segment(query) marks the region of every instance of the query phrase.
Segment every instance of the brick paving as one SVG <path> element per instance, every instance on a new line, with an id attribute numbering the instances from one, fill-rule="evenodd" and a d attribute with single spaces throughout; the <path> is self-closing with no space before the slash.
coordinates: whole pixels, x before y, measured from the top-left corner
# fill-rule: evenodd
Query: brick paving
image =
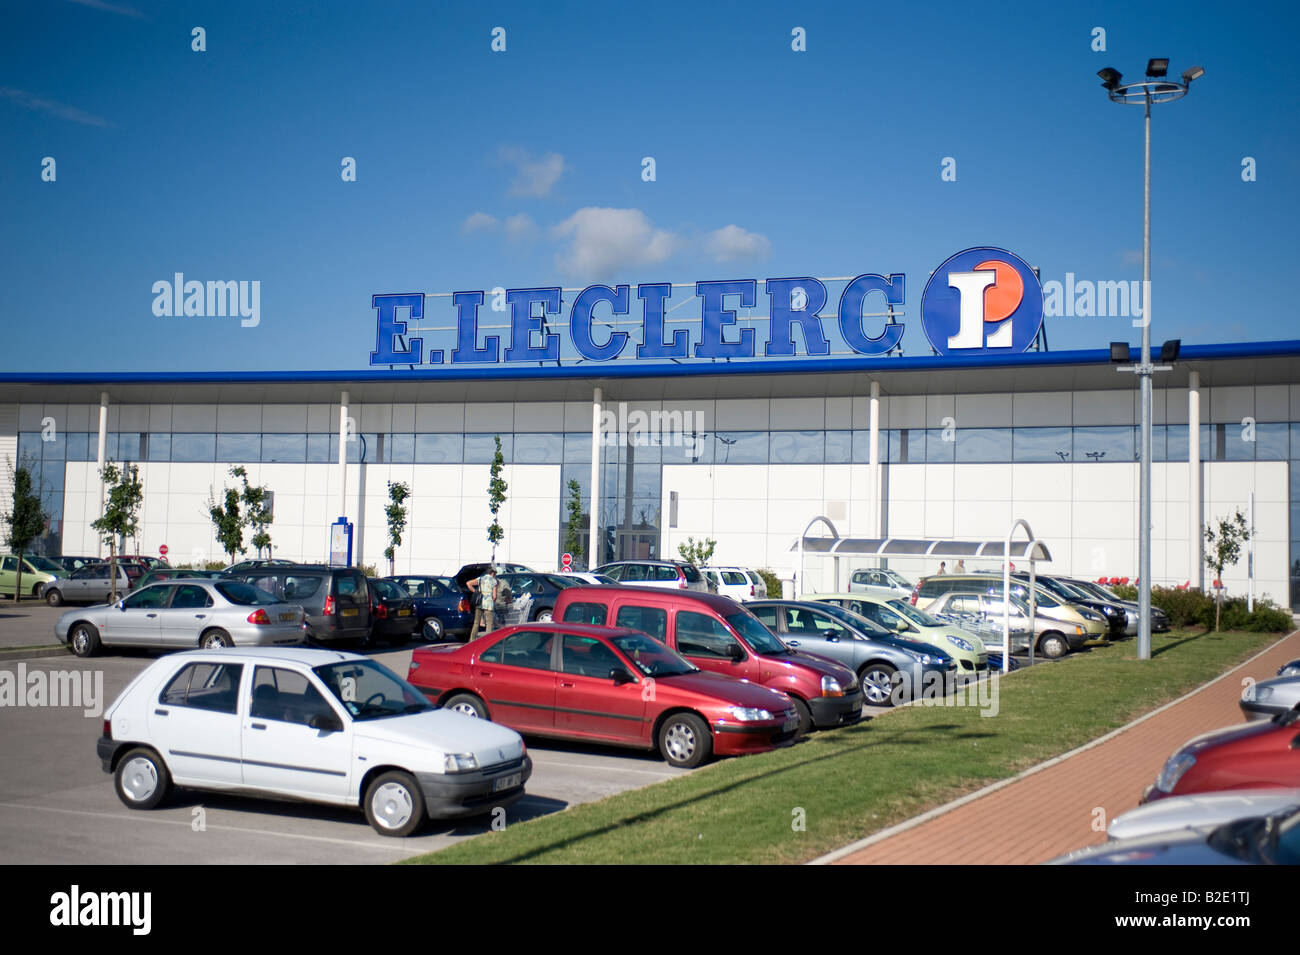
<path id="1" fill-rule="evenodd" d="M 1092 829 L 1094 818 L 1105 822 L 1137 805 L 1142 792 L 1154 780 L 1168 756 L 1186 740 L 1205 731 L 1244 721 L 1238 705 L 1245 676 L 1261 680 L 1274 676 L 1281 665 L 1300 656 L 1300 631 L 1295 631 L 1241 669 L 1219 679 L 1153 717 L 1092 748 L 838 860 L 834 864 L 1037 864 L 1079 848 L 1105 841 L 1105 832 Z"/>

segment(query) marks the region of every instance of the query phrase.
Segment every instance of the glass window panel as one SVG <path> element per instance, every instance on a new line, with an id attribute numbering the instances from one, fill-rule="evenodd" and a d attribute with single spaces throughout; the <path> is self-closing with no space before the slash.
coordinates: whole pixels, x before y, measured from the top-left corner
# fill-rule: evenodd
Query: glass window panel
<path id="1" fill-rule="evenodd" d="M 147 461 L 171 461 L 172 434 L 168 433 L 149 433 L 148 438 L 148 448 Z"/>
<path id="2" fill-rule="evenodd" d="M 825 459 L 825 433 L 820 431 L 775 431 L 770 433 L 770 455 L 769 459 L 771 463 L 822 463 Z"/>
<path id="3" fill-rule="evenodd" d="M 592 442 L 590 433 L 577 432 L 563 434 L 564 456 L 564 463 L 579 462 L 585 461 L 590 463 Z"/>
<path id="4" fill-rule="evenodd" d="M 962 462 L 1006 462 L 1012 459 L 1012 430 L 1007 428 L 967 428 L 956 430 L 956 460 Z"/>
<path id="5" fill-rule="evenodd" d="M 328 462 L 337 458 L 331 458 L 331 435 L 326 433 L 315 433 L 306 435 L 306 460 L 313 463 Z"/>
<path id="6" fill-rule="evenodd" d="M 89 434 L 85 432 L 75 432 L 67 434 L 67 460 L 81 462 L 91 460 L 89 450 L 91 443 Z"/>
<path id="7" fill-rule="evenodd" d="M 569 498 L 569 492 L 568 485 L 570 480 L 576 480 L 579 485 L 581 498 L 584 503 L 584 510 L 589 499 L 590 471 L 589 467 L 579 464 L 564 464 L 561 471 L 561 480 L 563 500 L 567 506 Z M 563 512 L 567 515 L 567 509 Z"/>
<path id="8" fill-rule="evenodd" d="M 1238 422 L 1234 422 L 1223 425 L 1223 446 L 1226 460 L 1237 461 L 1254 460 L 1257 440 L 1246 440 L 1257 438 L 1257 429 L 1249 431 Z"/>
<path id="9" fill-rule="evenodd" d="M 19 433 L 18 450 L 19 464 L 25 461 L 38 462 L 42 459 L 42 444 L 39 432 L 23 432 Z"/>
<path id="10" fill-rule="evenodd" d="M 930 462 L 951 462 L 955 460 L 955 451 L 957 442 L 955 433 L 950 433 L 949 440 L 944 440 L 944 429 L 928 429 L 924 432 L 925 442 L 925 461 Z"/>
<path id="11" fill-rule="evenodd" d="M 826 431 L 825 436 L 825 464 L 845 464 L 852 462 L 853 448 L 853 431 Z"/>
<path id="12" fill-rule="evenodd" d="M 679 435 L 671 435 L 661 449 L 662 460 L 663 464 L 708 464 L 713 462 L 714 449 L 718 444 L 713 432 L 694 431 Z"/>
<path id="13" fill-rule="evenodd" d="M 415 439 L 415 463 L 462 463 L 464 450 L 464 437 L 459 434 L 416 434 Z"/>
<path id="14" fill-rule="evenodd" d="M 349 463 L 380 463 L 378 458 L 382 457 L 382 446 L 377 433 L 360 433 L 352 436 L 348 443 L 347 459 Z M 337 449 L 337 443 L 333 446 Z"/>
<path id="15" fill-rule="evenodd" d="M 563 456 L 563 441 L 561 435 L 552 433 L 522 433 L 515 436 L 513 461 L 520 464 L 553 463 L 561 463 Z"/>
<path id="16" fill-rule="evenodd" d="M 261 461 L 260 435 L 252 433 L 218 433 L 216 441 L 216 460 L 223 462 L 245 463 Z"/>
<path id="17" fill-rule="evenodd" d="M 301 463 L 307 461 L 307 434 L 263 434 L 261 442 L 261 461 L 268 462 Z"/>
<path id="18" fill-rule="evenodd" d="M 1069 462 L 1072 457 L 1072 438 L 1071 429 L 1067 427 L 1023 427 L 1014 429 L 1013 438 L 1013 460 L 1019 462 Z"/>
<path id="19" fill-rule="evenodd" d="M 1289 425 L 1290 433 L 1290 459 L 1295 460 L 1300 460 L 1300 423 L 1292 423 Z"/>
<path id="20" fill-rule="evenodd" d="M 141 433 L 118 433 L 117 438 L 117 460 L 134 462 L 141 460 Z"/>
<path id="21" fill-rule="evenodd" d="M 211 433 L 180 433 L 172 435 L 172 451 L 171 460 L 177 462 L 211 462 L 215 460 L 216 444 L 216 435 Z"/>
<path id="22" fill-rule="evenodd" d="M 490 464 L 493 460 L 495 452 L 494 434 L 465 434 L 464 439 L 464 462 L 471 464 Z M 509 434 L 500 435 L 503 456 L 506 463 L 512 463 L 512 441 L 513 435 Z"/>
<path id="23" fill-rule="evenodd" d="M 61 463 L 46 460 L 41 466 L 39 475 L 33 472 L 32 476 L 33 482 L 42 492 L 53 491 L 62 491 L 64 487 L 65 466 Z"/>
<path id="24" fill-rule="evenodd" d="M 1112 462 L 1131 462 L 1135 460 L 1135 428 L 1131 426 L 1097 426 L 1087 427 L 1081 426 L 1074 429 L 1074 460 L 1080 463 L 1097 461 Z"/>
<path id="25" fill-rule="evenodd" d="M 1188 427 L 1185 423 L 1181 425 L 1168 425 L 1165 429 L 1165 439 L 1166 461 L 1187 461 L 1189 452 L 1188 443 Z"/>
<path id="26" fill-rule="evenodd" d="M 392 463 L 413 463 L 415 458 L 415 435 L 408 433 L 395 433 L 387 435 L 386 459 Z"/>
<path id="27" fill-rule="evenodd" d="M 1263 423 L 1256 426 L 1256 460 L 1286 460 L 1288 455 L 1288 425 L 1284 423 Z"/>
<path id="28" fill-rule="evenodd" d="M 728 432 L 716 434 L 717 444 L 715 451 L 715 463 L 722 464 L 733 463 L 768 463 L 768 432 Z"/>
<path id="29" fill-rule="evenodd" d="M 50 440 L 42 440 L 42 452 L 43 460 L 47 462 L 61 462 L 66 460 L 67 446 L 66 435 L 60 431 L 55 431 Z"/>

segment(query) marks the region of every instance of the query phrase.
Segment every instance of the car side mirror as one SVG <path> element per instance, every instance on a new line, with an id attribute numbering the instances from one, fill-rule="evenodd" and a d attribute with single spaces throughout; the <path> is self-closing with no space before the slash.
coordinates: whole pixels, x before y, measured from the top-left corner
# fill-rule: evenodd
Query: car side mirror
<path id="1" fill-rule="evenodd" d="M 634 677 L 625 668 L 620 667 L 611 669 L 609 677 L 617 687 L 629 683 L 634 682 Z"/>
<path id="2" fill-rule="evenodd" d="M 326 732 L 340 732 L 343 728 L 341 720 L 334 713 L 317 713 L 310 717 L 308 724 L 311 728 Z"/>
<path id="3" fill-rule="evenodd" d="M 745 658 L 745 654 L 743 649 L 737 644 L 732 643 L 728 649 L 728 656 L 733 663 L 741 663 Z"/>

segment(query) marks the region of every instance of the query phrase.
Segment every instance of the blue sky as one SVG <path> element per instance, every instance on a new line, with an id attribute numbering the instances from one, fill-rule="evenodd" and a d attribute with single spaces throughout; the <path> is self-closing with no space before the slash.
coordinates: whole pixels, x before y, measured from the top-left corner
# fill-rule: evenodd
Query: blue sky
<path id="1" fill-rule="evenodd" d="M 1300 187 L 1300 83 L 1292 48 L 1300 17 L 1292 5 L 1187 3 L 1148 11 L 1125 4 L 783 4 L 163 3 L 156 0 L 46 0 L 6 3 L 0 33 L 0 310 L 5 326 L 0 371 L 366 369 L 376 336 L 371 294 L 756 278 L 774 277 L 905 273 L 907 355 L 929 354 L 918 311 L 928 274 L 957 250 L 984 244 L 1008 249 L 1040 269 L 1043 281 L 1141 279 L 1142 109 L 1108 103 L 1095 73 L 1108 65 L 1137 80 L 1150 56 L 1170 56 L 1172 74 L 1198 63 L 1208 71 L 1186 98 L 1153 111 L 1153 339 L 1202 343 L 1299 338 L 1294 286 Z M 188 279 L 260 281 L 260 324 L 245 329 L 237 318 L 156 317 L 152 285 L 179 271 Z M 1128 317 L 1047 319 L 1053 351 L 1139 337 Z M 450 323 L 450 304 L 431 300 L 429 322 Z M 341 180 L 342 157 L 356 159 L 356 182 Z M 492 52 L 492 28 L 505 28 L 506 52 Z M 206 51 L 191 50 L 193 27 L 206 30 Z M 791 50 L 793 28 L 806 30 L 806 52 Z M 956 182 L 940 178 L 945 156 L 956 160 Z M 642 181 L 644 156 L 655 157 L 656 181 Z M 1243 158 L 1255 159 L 1257 181 L 1242 181 Z M 55 159 L 55 181 L 41 181 L 44 157 Z M 1094 27 L 1105 29 L 1106 52 L 1092 50 Z"/>

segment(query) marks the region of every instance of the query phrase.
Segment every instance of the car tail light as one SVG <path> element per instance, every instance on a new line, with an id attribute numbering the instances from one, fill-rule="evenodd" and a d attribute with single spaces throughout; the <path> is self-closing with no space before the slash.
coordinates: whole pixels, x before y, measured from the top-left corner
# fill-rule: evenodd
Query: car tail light
<path id="1" fill-rule="evenodd" d="M 458 612 L 463 613 L 469 613 L 470 608 L 468 599 L 462 596 L 458 604 Z"/>
<path id="2" fill-rule="evenodd" d="M 919 597 L 920 583 L 918 582 L 914 587 L 911 597 L 910 603 L 915 606 Z"/>
<path id="3" fill-rule="evenodd" d="M 269 625 L 271 621 L 265 609 L 259 608 L 246 618 L 249 623 L 260 625 Z"/>
<path id="4" fill-rule="evenodd" d="M 750 597 L 756 597 L 755 585 L 751 583 L 750 588 Z"/>
<path id="5" fill-rule="evenodd" d="M 334 596 L 330 595 L 326 599 L 324 604 L 323 615 L 328 616 L 333 616 L 336 612 L 336 602 Z"/>
<path id="6" fill-rule="evenodd" d="M 688 589 L 688 582 L 682 568 L 678 567 L 677 570 L 679 578 L 679 589 Z"/>
<path id="7" fill-rule="evenodd" d="M 385 619 L 388 614 L 388 610 L 385 604 L 381 602 L 371 607 L 372 612 L 378 619 Z"/>
<path id="8" fill-rule="evenodd" d="M 111 720 L 107 718 L 103 720 L 103 736 L 110 739 L 112 738 L 111 725 Z"/>

